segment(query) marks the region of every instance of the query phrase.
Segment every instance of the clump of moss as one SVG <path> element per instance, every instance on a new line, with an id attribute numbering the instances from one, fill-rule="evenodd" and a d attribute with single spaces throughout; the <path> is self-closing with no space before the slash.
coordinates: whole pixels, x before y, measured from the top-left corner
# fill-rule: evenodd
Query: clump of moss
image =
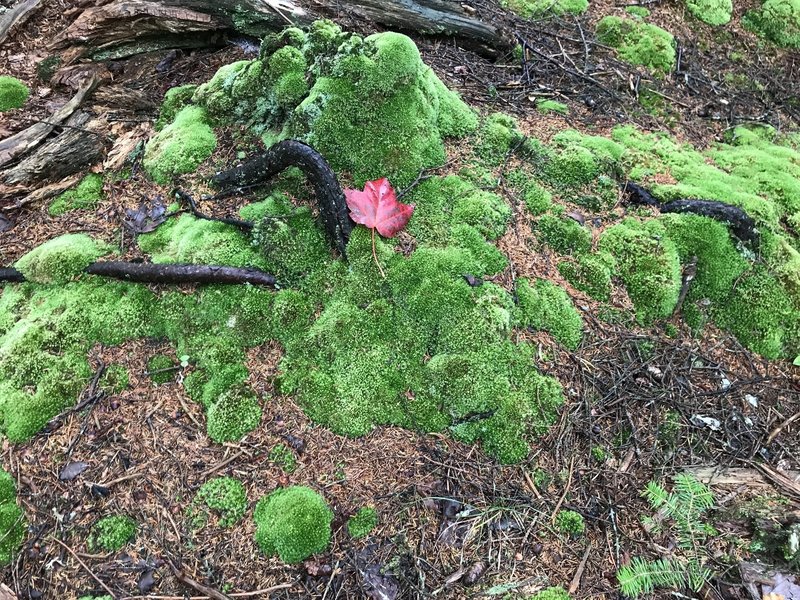
<path id="1" fill-rule="evenodd" d="M 277 555 L 285 562 L 291 564 L 297 563 L 314 554 L 323 551 L 328 545 L 331 535 L 330 524 L 334 516 L 323 497 L 313 490 L 304 486 L 294 486 L 277 490 L 259 501 L 255 509 L 254 517 L 257 527 L 255 539 L 262 552 L 267 555 Z"/>
<path id="2" fill-rule="evenodd" d="M 705 23 L 715 26 L 723 25 L 727 23 L 731 20 L 733 8 L 732 0 L 686 0 L 686 5 L 689 11 L 697 18 Z"/>
<path id="3" fill-rule="evenodd" d="M 271 462 L 287 473 L 291 473 L 295 471 L 297 467 L 297 459 L 292 451 L 285 444 L 276 444 L 270 451 L 268 458 Z"/>
<path id="4" fill-rule="evenodd" d="M 125 515 L 112 515 L 100 519 L 92 528 L 88 542 L 88 545 L 91 551 L 102 549 L 111 552 L 116 552 L 135 537 L 137 530 L 137 526 L 136 521 Z"/>
<path id="5" fill-rule="evenodd" d="M 165 384 L 174 381 L 176 372 L 174 360 L 170 356 L 163 354 L 158 354 L 149 358 L 147 364 L 147 373 L 154 384 Z"/>
<path id="6" fill-rule="evenodd" d="M 227 390 L 212 404 L 208 407 L 207 414 L 208 418 L 207 427 L 208 434 L 215 442 L 222 443 L 228 441 L 239 441 L 244 435 L 257 427 L 260 421 L 262 412 L 258 400 L 253 392 L 244 386 L 238 386 Z"/>
<path id="7" fill-rule="evenodd" d="M 53 216 L 57 216 L 73 210 L 90 209 L 95 208 L 97 204 L 103 197 L 103 177 L 101 174 L 91 173 L 84 177 L 81 181 L 74 189 L 68 190 L 57 196 L 48 209 L 49 214 Z"/>
<path id="8" fill-rule="evenodd" d="M 16 486 L 13 478 L 6 470 L 0 469 L 0 565 L 6 565 L 10 563 L 15 552 L 19 549 L 25 536 L 26 526 L 23 511 L 16 505 Z"/>
<path id="9" fill-rule="evenodd" d="M 566 14 L 581 15 L 587 10 L 589 4 L 588 0 L 502 0 L 502 5 L 520 16 L 527 18 L 540 18 L 548 15 L 559 16 Z"/>
<path id="10" fill-rule="evenodd" d="M 476 148 L 476 154 L 486 163 L 491 166 L 501 165 L 509 152 L 523 140 L 523 134 L 518 130 L 516 119 L 509 115 L 502 113 L 492 113 L 486 118 L 481 127 L 478 135 L 479 139 Z"/>
<path id="11" fill-rule="evenodd" d="M 565 291 L 551 282 L 539 279 L 532 287 L 526 279 L 517 280 L 516 293 L 519 304 L 519 321 L 523 327 L 531 327 L 549 332 L 569 349 L 574 350 L 578 345 L 582 337 L 583 323 L 582 318 Z"/>
<path id="12" fill-rule="evenodd" d="M 359 539 L 365 537 L 377 526 L 378 520 L 378 515 L 376 509 L 369 507 L 362 507 L 357 513 L 349 518 L 347 522 L 347 529 L 350 536 L 355 539 Z"/>
<path id="13" fill-rule="evenodd" d="M 155 136 L 149 140 L 145 148 L 143 165 L 149 176 L 158 183 L 166 184 L 176 175 L 192 172 L 205 160 L 210 156 L 216 147 L 217 139 L 208 122 L 206 111 L 198 106 L 185 106 L 175 117 L 174 121 L 165 127 Z"/>
<path id="14" fill-rule="evenodd" d="M 578 536 L 583 534 L 585 530 L 585 524 L 583 516 L 578 512 L 570 510 L 561 510 L 556 517 L 555 525 L 560 532 L 572 536 Z"/>
<path id="15" fill-rule="evenodd" d="M 514 169 L 507 174 L 506 180 L 510 185 L 515 193 L 520 195 L 529 213 L 534 216 L 540 215 L 551 209 L 553 205 L 552 200 L 552 194 L 539 183 L 532 174 L 526 170 L 520 169 Z"/>
<path id="16" fill-rule="evenodd" d="M 541 217 L 536 223 L 536 229 L 543 241 L 559 253 L 565 254 L 570 253 L 581 254 L 589 251 L 592 239 L 591 232 L 586 228 L 570 218 L 546 214 Z"/>
<path id="17" fill-rule="evenodd" d="M 126 389 L 129 385 L 129 374 L 127 369 L 121 364 L 111 364 L 105 371 L 100 381 L 100 386 L 112 394 L 117 394 Z"/>
<path id="18" fill-rule="evenodd" d="M 184 108 L 191 103 L 194 94 L 198 86 L 193 84 L 189 84 L 171 88 L 166 92 L 160 109 L 159 116 L 154 126 L 156 131 L 160 131 L 174 120 L 177 114 Z"/>
<path id="19" fill-rule="evenodd" d="M 743 20 L 743 24 L 748 28 L 781 47 L 794 48 L 800 47 L 800 0 L 765 0 L 762 4 L 760 10 L 748 11 Z"/>
<path id="20" fill-rule="evenodd" d="M 610 297 L 612 286 L 612 276 L 616 262 L 613 257 L 607 253 L 601 252 L 596 254 L 580 254 L 573 259 L 563 261 L 558 264 L 558 270 L 575 288 L 585 292 L 596 300 L 607 301 Z"/>
<path id="21" fill-rule="evenodd" d="M 80 600 L 115 600 L 109 595 L 98 596 L 90 595 L 86 595 L 88 596 L 83 596 L 78 599 Z"/>
<path id="22" fill-rule="evenodd" d="M 617 271 L 625 286 L 636 310 L 637 319 L 642 323 L 649 323 L 656 319 L 669 317 L 676 305 L 681 285 L 681 272 L 679 256 L 674 243 L 667 238 L 663 225 L 653 221 L 643 223 L 632 219 L 626 219 L 621 223 L 606 230 L 600 240 L 600 249 L 614 256 L 617 266 Z"/>
<path id="23" fill-rule="evenodd" d="M 673 70 L 676 61 L 675 42 L 672 34 L 654 25 L 631 19 L 622 18 L 609 15 L 599 21 L 596 28 L 598 40 L 602 43 L 616 48 L 621 58 L 633 64 L 646 66 L 653 74 L 663 76 Z"/>
<path id="24" fill-rule="evenodd" d="M 568 592 L 559 586 L 547 588 L 531 596 L 528 600 L 570 600 L 571 597 Z"/>
<path id="25" fill-rule="evenodd" d="M 30 93 L 29 89 L 23 82 L 16 78 L 9 76 L 0 76 L 0 112 L 5 112 L 13 109 L 20 108 L 24 105 Z"/>
<path id="26" fill-rule="evenodd" d="M 28 281 L 45 284 L 63 283 L 75 278 L 90 264 L 111 251 L 111 247 L 107 245 L 96 241 L 84 234 L 66 234 L 48 241 L 35 248 L 20 258 L 14 265 L 25 277 Z"/>
<path id="27" fill-rule="evenodd" d="M 538 111 L 543 114 L 548 114 L 553 113 L 565 115 L 570 111 L 567 105 L 553 100 L 541 100 L 536 103 L 537 112 Z"/>
<path id="28" fill-rule="evenodd" d="M 197 493 L 195 503 L 201 503 L 220 514 L 219 526 L 230 527 L 240 521 L 243 517 L 247 508 L 247 493 L 242 483 L 237 479 L 230 477 L 218 477 L 207 482 L 201 486 Z"/>
<path id="29" fill-rule="evenodd" d="M 638 18 L 643 19 L 650 15 L 650 10 L 643 6 L 633 5 L 635 6 L 627 6 L 625 9 L 626 12 L 631 15 Z"/>

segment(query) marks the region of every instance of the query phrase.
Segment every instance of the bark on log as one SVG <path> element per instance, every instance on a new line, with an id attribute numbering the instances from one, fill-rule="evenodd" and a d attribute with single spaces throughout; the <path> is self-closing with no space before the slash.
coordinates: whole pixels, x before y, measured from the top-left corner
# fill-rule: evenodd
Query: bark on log
<path id="1" fill-rule="evenodd" d="M 257 269 L 207 265 L 166 264 L 136 263 L 118 261 L 94 262 L 84 269 L 84 273 L 136 282 L 170 284 L 188 283 L 249 284 L 271 287 L 278 287 L 274 276 Z M 26 281 L 22 273 L 13 268 L 1 268 L 0 273 L 0 281 L 22 282 Z"/>
<path id="2" fill-rule="evenodd" d="M 40 6 L 42 0 L 23 0 L 11 8 L 0 16 L 0 44 L 2 44 L 10 33 L 17 27 L 24 23 Z"/>
<path id="3" fill-rule="evenodd" d="M 219 173 L 212 178 L 212 183 L 222 189 L 264 183 L 287 168 L 293 166 L 300 168 L 313 186 L 324 226 L 332 242 L 341 255 L 345 256 L 346 244 L 353 227 L 353 223 L 349 216 L 344 194 L 334 173 L 326 161 L 316 150 L 301 142 L 294 140 L 285 140 L 274 145 L 261 155 L 246 162 L 242 166 Z"/>

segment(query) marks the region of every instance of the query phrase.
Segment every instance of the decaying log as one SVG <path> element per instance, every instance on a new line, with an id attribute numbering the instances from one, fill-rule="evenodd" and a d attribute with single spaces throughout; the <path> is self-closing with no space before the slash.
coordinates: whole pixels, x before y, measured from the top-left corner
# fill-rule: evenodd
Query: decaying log
<path id="1" fill-rule="evenodd" d="M 135 282 L 168 284 L 191 283 L 232 284 L 248 284 L 277 287 L 275 277 L 258 269 L 208 265 L 168 264 L 137 263 L 117 261 L 103 261 L 93 263 L 84 269 L 84 273 Z M 22 273 L 13 268 L 1 268 L 0 273 L 0 281 L 22 282 L 26 281 Z"/>
<path id="2" fill-rule="evenodd" d="M 28 152 L 39 144 L 58 126 L 65 122 L 78 108 L 85 99 L 96 87 L 99 81 L 96 77 L 89 78 L 71 100 L 45 122 L 37 123 L 26 129 L 0 142 L 0 167 L 6 165 L 16 158 Z"/>
<path id="3" fill-rule="evenodd" d="M 78 111 L 67 122 L 62 132 L 52 139 L 41 145 L 35 152 L 7 171 L 4 177 L 4 182 L 11 185 L 20 184 L 34 184 L 48 179 L 53 180 L 69 176 L 90 166 L 102 158 L 105 136 L 86 128 L 90 120 L 90 115 Z"/>
<path id="4" fill-rule="evenodd" d="M 15 198 L 15 200 L 5 205 L 0 206 L 1 210 L 10 212 L 17 210 L 27 205 L 54 197 L 76 185 L 81 179 L 81 175 L 74 175 L 30 191 L 26 186 L 11 187 L 0 185 L 0 198 Z"/>
<path id="5" fill-rule="evenodd" d="M 347 207 L 344 194 L 334 172 L 322 156 L 310 146 L 295 140 L 285 140 L 274 145 L 261 155 L 248 161 L 241 166 L 219 173 L 212 178 L 212 183 L 222 189 L 247 186 L 260 183 L 265 183 L 271 178 L 292 166 L 298 167 L 304 173 L 314 189 L 323 224 L 334 246 L 344 257 L 347 242 L 353 226 Z"/>
<path id="6" fill-rule="evenodd" d="M 0 44 L 2 44 L 10 33 L 17 27 L 24 23 L 41 5 L 41 0 L 22 0 L 10 9 L 0 15 Z"/>

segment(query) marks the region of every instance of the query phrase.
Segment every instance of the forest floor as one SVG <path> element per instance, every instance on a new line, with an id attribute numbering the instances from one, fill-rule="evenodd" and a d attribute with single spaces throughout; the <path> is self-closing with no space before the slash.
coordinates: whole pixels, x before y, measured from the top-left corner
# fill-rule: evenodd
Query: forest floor
<path id="1" fill-rule="evenodd" d="M 716 500 L 707 517 L 717 531 L 702 546 L 704 561 L 713 574 L 696 598 L 752 599 L 741 564 L 776 557 L 752 554 L 753 542 L 768 523 L 795 524 L 800 511 L 800 370 L 786 360 L 767 360 L 744 348 L 733 336 L 708 324 L 698 337 L 678 317 L 651 327 L 639 327 L 630 314 L 630 301 L 619 291 L 605 305 L 572 288 L 556 269 L 556 257 L 539 244 L 519 208 L 498 246 L 511 260 L 511 267 L 493 281 L 509 288 L 517 277 L 542 277 L 567 288 L 585 322 L 584 338 L 575 352 L 566 349 L 546 333 L 522 331 L 515 334 L 538 348 L 538 370 L 559 380 L 566 400 L 558 421 L 520 464 L 503 467 L 476 447 L 454 441 L 449 436 L 381 426 L 362 438 L 344 438 L 311 421 L 292 397 L 280 395 L 273 387 L 283 349 L 276 342 L 257 347 L 248 353 L 249 386 L 274 397 L 259 427 L 238 443 L 215 444 L 206 436 L 204 410 L 183 391 L 184 368 L 170 382 L 156 385 L 146 374 L 149 357 L 175 351 L 160 340 L 135 340 L 116 347 L 94 346 L 89 355 L 90 366 L 121 364 L 131 377 L 123 391 L 100 395 L 82 412 L 68 412 L 23 444 L 2 443 L 2 466 L 17 480 L 19 499 L 31 527 L 21 552 L 3 572 L 3 580 L 19 598 L 77 598 L 88 595 L 159 599 L 212 597 L 181 581 L 175 570 L 230 598 L 523 598 L 549 586 L 563 586 L 576 598 L 618 598 L 617 570 L 636 556 L 652 559 L 673 553 L 675 532 L 642 524 L 656 513 L 642 494 L 649 482 L 669 483 L 675 474 L 688 473 L 709 484 Z M 483 115 L 497 110 L 517 116 L 523 134 L 545 141 L 566 128 L 601 136 L 619 123 L 633 123 L 705 149 L 736 124 L 758 121 L 791 132 L 800 127 L 797 104 L 788 103 L 800 74 L 799 54 L 767 47 L 738 23 L 751 2 L 737 3 L 733 24 L 717 31 L 690 18 L 679 2 L 653 3 L 651 21 L 670 30 L 682 43 L 683 71 L 658 80 L 604 53 L 605 73 L 588 81 L 580 65 L 588 33 L 600 17 L 621 10 L 610 1 L 602 0 L 581 17 L 524 22 L 489 1 L 473 3 L 482 19 L 503 22 L 549 58 L 487 60 L 450 42 L 415 37 L 424 59 L 443 81 Z M 253 541 L 255 525 L 249 516 L 233 530 L 210 526 L 194 529 L 185 512 L 201 483 L 224 474 L 243 481 L 252 505 L 278 486 L 306 484 L 321 492 L 335 513 L 330 549 L 296 566 L 263 556 Z M 149 136 L 164 92 L 173 86 L 207 81 L 220 66 L 254 55 L 242 42 L 215 50 L 146 55 L 99 66 L 112 74 L 114 85 L 139 91 L 140 106 L 121 106 L 121 97 L 105 96 L 90 107 L 114 137 L 133 130 Z M 135 167 L 128 179 L 107 180 L 97 209 L 51 216 L 44 202 L 0 215 L 13 218 L 13 228 L 0 233 L 0 267 L 7 266 L 40 243 L 64 233 L 82 232 L 124 246 L 123 259 L 143 257 L 121 225 L 127 210 L 170 192 Z M 73 94 L 66 71 L 60 85 L 37 78 L 36 65 L 49 55 L 45 41 L 74 17 L 71 1 L 55 0 L 46 6 L 0 48 L 0 71 L 23 79 L 33 90 L 27 109 L 0 116 L 0 137 L 6 137 L 47 116 Z M 140 525 L 135 540 L 118 553 L 91 553 L 85 541 L 100 515 L 128 514 Z M 367 504 L 378 509 L 379 525 L 366 539 L 353 541 L 346 533 L 346 518 Z M 208 163 L 234 164 L 243 134 L 231 130 Z M 556 515 L 566 508 L 582 514 L 586 533 L 572 537 L 557 530 Z M 253 197 L 235 197 L 199 206 L 214 215 L 232 215 Z M 298 464 L 290 473 L 269 457 L 276 444 L 287 444 Z M 646 83 L 659 94 L 658 110 L 644 111 L 633 94 Z M 212 168 L 207 165 L 182 182 L 200 198 Z M 566 103 L 570 113 L 541 115 L 534 106 L 542 97 Z M 76 480 L 59 479 L 64 465 L 83 461 L 89 466 Z M 371 26 L 344 15 L 329 15 L 345 28 L 369 32 Z M 454 160 L 436 174 L 459 171 L 457 143 L 449 149 Z M 618 311 L 619 319 L 600 318 L 608 306 Z"/>

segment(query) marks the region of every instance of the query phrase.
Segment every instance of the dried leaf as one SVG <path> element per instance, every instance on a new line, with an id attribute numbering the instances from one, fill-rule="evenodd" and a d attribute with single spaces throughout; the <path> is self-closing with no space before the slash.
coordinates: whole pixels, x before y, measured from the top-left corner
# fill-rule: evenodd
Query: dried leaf
<path id="1" fill-rule="evenodd" d="M 148 233 L 153 231 L 162 223 L 166 220 L 166 207 L 161 196 L 158 196 L 152 200 L 152 204 L 148 207 L 147 203 L 142 203 L 137 210 L 126 209 L 127 218 L 123 222 L 124 227 L 134 234 Z"/>
<path id="2" fill-rule="evenodd" d="M 357 223 L 362 224 L 371 229 L 376 229 L 381 236 L 388 237 L 393 237 L 406 226 L 414 210 L 414 205 L 409 205 L 398 202 L 394 191 L 386 177 L 378 180 L 366 182 L 364 190 L 346 189 L 345 194 L 351 218 Z"/>
<path id="3" fill-rule="evenodd" d="M 89 463 L 83 462 L 73 462 L 67 464 L 61 471 L 58 478 L 62 481 L 72 481 L 85 471 L 90 466 Z"/>

